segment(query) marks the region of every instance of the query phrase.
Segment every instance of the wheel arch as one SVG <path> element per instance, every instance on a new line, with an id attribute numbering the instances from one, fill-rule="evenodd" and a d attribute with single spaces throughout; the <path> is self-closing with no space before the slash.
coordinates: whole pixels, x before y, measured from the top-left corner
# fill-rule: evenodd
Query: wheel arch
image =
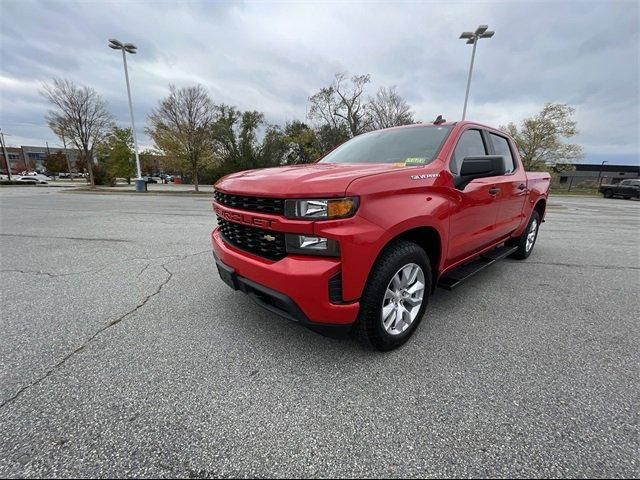
<path id="1" fill-rule="evenodd" d="M 540 220 L 543 221 L 544 219 L 545 214 L 546 210 L 547 202 L 545 198 L 541 198 L 535 205 L 533 210 L 537 212 L 538 212 Z"/>
<path id="2" fill-rule="evenodd" d="M 410 241 L 418 245 L 426 252 L 429 259 L 432 275 L 431 289 L 433 293 L 438 279 L 440 262 L 443 256 L 442 247 L 442 239 L 440 234 L 436 228 L 429 226 L 422 226 L 408 229 L 397 234 L 388 240 L 384 246 L 379 252 L 374 262 L 374 266 L 381 254 L 386 249 L 394 242 L 400 240 Z"/>

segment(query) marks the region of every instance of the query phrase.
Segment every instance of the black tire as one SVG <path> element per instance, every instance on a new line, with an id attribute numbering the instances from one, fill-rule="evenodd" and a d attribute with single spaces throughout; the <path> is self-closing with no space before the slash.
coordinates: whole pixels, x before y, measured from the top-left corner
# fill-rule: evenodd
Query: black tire
<path id="1" fill-rule="evenodd" d="M 528 258 L 535 246 L 537 239 L 540 223 L 540 217 L 538 212 L 534 210 L 531 216 L 526 228 L 521 236 L 513 240 L 512 244 L 518 247 L 517 251 L 510 255 L 511 258 L 522 260 Z M 535 233 L 532 245 L 527 249 L 527 240 L 534 221 L 536 222 Z"/>
<path id="2" fill-rule="evenodd" d="M 603 192 L 604 198 L 612 198 L 613 196 L 613 191 L 611 189 L 607 189 Z"/>
<path id="3" fill-rule="evenodd" d="M 429 258 L 424 250 L 416 244 L 408 241 L 396 241 L 385 248 L 376 261 L 369 275 L 360 303 L 360 311 L 352 332 L 355 338 L 365 344 L 381 351 L 389 351 L 402 345 L 408 340 L 421 321 L 428 303 L 428 297 L 431 292 L 432 276 Z M 393 335 L 385 330 L 382 318 L 382 307 L 388 285 L 399 270 L 410 263 L 417 264 L 423 271 L 425 283 L 422 302 L 416 317 L 406 330 L 401 333 Z"/>

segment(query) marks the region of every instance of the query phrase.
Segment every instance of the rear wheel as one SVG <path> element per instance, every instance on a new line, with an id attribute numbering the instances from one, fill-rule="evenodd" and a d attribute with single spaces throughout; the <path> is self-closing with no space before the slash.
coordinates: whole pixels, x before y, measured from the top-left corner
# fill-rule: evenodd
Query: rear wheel
<path id="1" fill-rule="evenodd" d="M 521 259 L 526 259 L 531 253 L 536 242 L 540 223 L 540 217 L 538 212 L 534 210 L 531 216 L 529 223 L 521 236 L 513 241 L 518 248 L 518 250 L 511 255 L 512 258 Z"/>
<path id="2" fill-rule="evenodd" d="M 605 198 L 612 198 L 613 196 L 613 191 L 610 189 L 606 189 L 603 193 Z"/>
<path id="3" fill-rule="evenodd" d="M 353 333 L 361 341 L 379 350 L 387 351 L 398 347 L 406 342 L 415 330 L 423 317 L 428 301 L 428 296 L 431 290 L 431 271 L 429 259 L 425 251 L 416 244 L 406 241 L 397 241 L 385 248 L 373 267 L 363 293 L 359 315 Z"/>

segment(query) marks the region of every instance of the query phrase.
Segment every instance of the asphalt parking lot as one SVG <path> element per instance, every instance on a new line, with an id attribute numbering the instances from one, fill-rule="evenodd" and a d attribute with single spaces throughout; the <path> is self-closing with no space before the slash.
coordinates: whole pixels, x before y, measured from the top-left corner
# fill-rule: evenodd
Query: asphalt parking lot
<path id="1" fill-rule="evenodd" d="M 640 202 L 555 196 L 534 252 L 526 262 L 503 261 L 453 292 L 438 291 L 417 334 L 402 349 L 385 354 L 370 351 L 348 340 L 327 339 L 264 311 L 241 294 L 229 290 L 216 275 L 208 237 L 214 221 L 209 197 L 188 197 L 76 194 L 54 188 L 0 188 L 1 303 L 0 384 L 0 476 L 5 477 L 235 476 L 304 477 L 333 476 L 362 477 L 448 476 L 639 477 L 639 372 Z"/>

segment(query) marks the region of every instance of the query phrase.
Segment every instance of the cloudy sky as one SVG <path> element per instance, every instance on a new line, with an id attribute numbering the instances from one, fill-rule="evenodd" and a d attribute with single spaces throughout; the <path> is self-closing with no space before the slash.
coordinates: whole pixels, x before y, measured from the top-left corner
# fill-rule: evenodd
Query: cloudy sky
<path id="1" fill-rule="evenodd" d="M 59 145 L 60 141 L 46 128 L 44 116 L 49 106 L 39 94 L 42 83 L 59 76 L 94 87 L 106 100 L 119 125 L 127 127 L 129 120 L 121 55 L 107 47 L 109 37 L 136 44 L 140 54 L 128 58 L 140 145 L 152 144 L 144 132 L 146 117 L 171 84 L 185 86 L 200 83 L 207 87 L 215 101 L 264 112 L 269 123 L 277 123 L 304 118 L 308 97 L 331 80 L 336 72 L 372 74 L 371 93 L 380 86 L 395 85 L 413 107 L 418 119 L 431 120 L 441 113 L 449 120 L 460 119 L 471 48 L 457 37 L 464 30 L 473 30 L 479 24 L 488 24 L 496 36 L 479 43 L 467 117 L 496 126 L 534 114 L 546 102 L 561 102 L 574 106 L 587 163 L 605 160 L 637 164 L 640 151 L 640 109 L 639 54 L 640 4 L 637 0 L 593 2 L 576 0 L 566 2 L 512 1 L 320 2 L 104 1 L 60 2 L 50 1 L 0 0 L 0 124 L 9 145 Z"/>

